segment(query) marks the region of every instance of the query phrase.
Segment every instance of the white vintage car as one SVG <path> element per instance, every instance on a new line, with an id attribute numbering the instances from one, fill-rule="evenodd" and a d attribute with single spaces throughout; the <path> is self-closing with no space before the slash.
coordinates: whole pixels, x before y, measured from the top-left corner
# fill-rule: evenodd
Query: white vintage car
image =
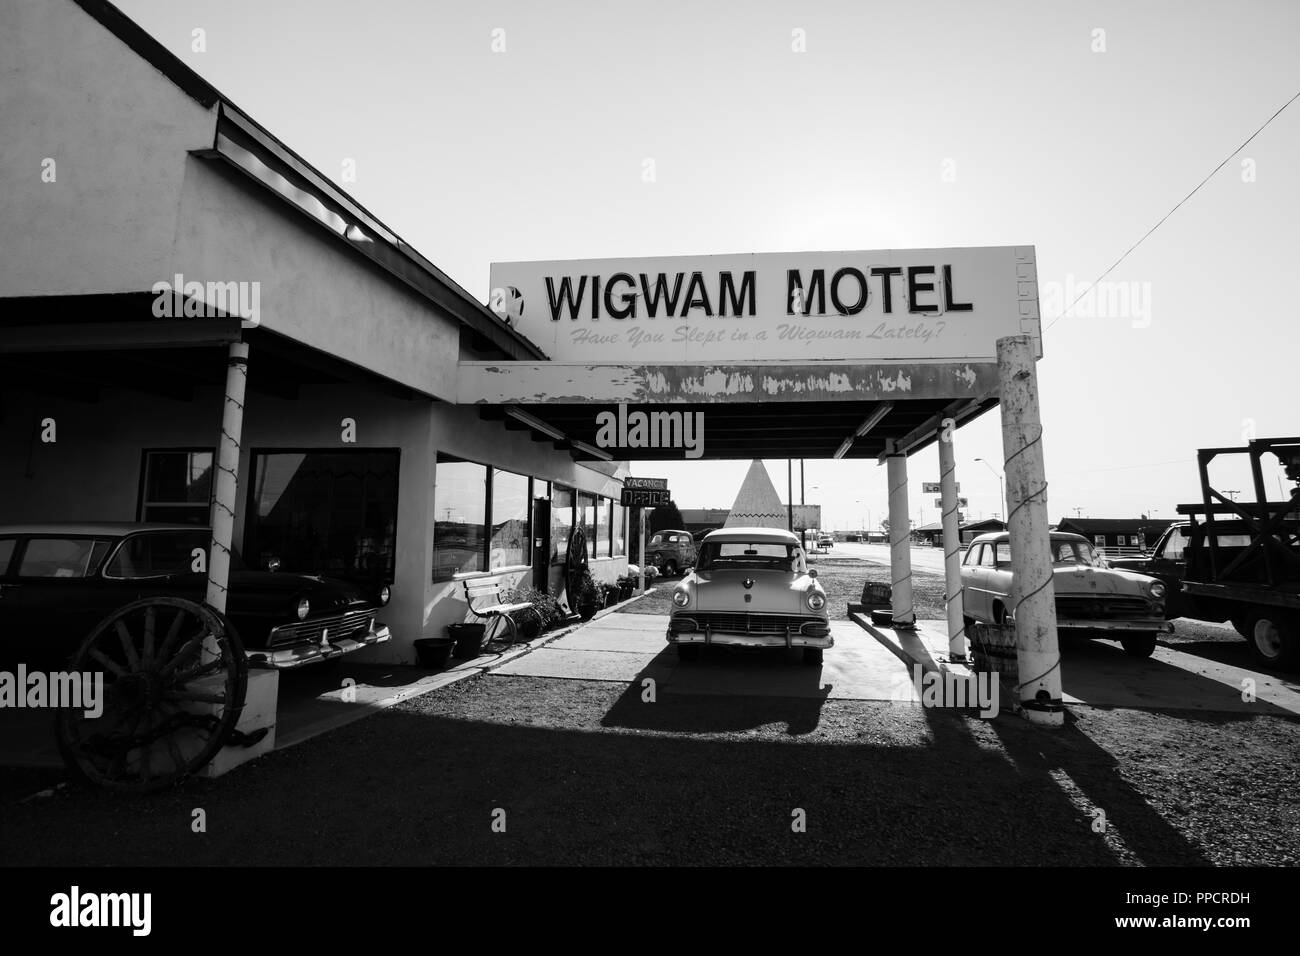
<path id="1" fill-rule="evenodd" d="M 695 567 L 673 591 L 673 605 L 666 636 L 682 660 L 694 659 L 704 646 L 713 645 L 782 648 L 801 648 L 805 664 L 821 664 L 824 649 L 833 647 L 825 592 L 816 579 L 816 571 L 808 569 L 798 536 L 775 528 L 728 528 L 710 532 L 700 544 Z"/>
<path id="2" fill-rule="evenodd" d="M 1165 585 L 1158 579 L 1128 571 L 1109 569 L 1101 565 L 1087 539 L 1074 533 L 1054 532 L 1049 536 L 1053 555 L 1053 581 L 1059 630 L 1091 637 L 1116 637 L 1127 653 L 1145 658 L 1153 652 L 1158 634 L 1173 632 L 1164 615 Z M 968 625 L 973 621 L 1001 624 L 1014 620 L 1011 592 L 1013 583 L 1009 532 L 1000 532 L 979 536 L 970 543 L 961 568 L 964 607 Z"/>

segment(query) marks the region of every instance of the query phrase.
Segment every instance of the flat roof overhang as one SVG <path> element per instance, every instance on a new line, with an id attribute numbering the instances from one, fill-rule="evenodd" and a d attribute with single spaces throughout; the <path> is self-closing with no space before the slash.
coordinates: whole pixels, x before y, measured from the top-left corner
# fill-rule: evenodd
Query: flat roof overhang
<path id="1" fill-rule="evenodd" d="M 105 389 L 123 389 L 178 401 L 191 401 L 199 387 L 225 388 L 228 344 L 242 340 L 249 343 L 248 389 L 284 399 L 296 399 L 304 385 L 362 384 L 393 396 L 412 399 L 428 396 L 360 367 L 262 327 L 244 329 L 236 317 L 158 319 L 152 317 L 153 293 L 124 294 L 4 298 L 5 316 L 0 321 L 0 389 L 14 387 L 82 402 L 99 402 Z"/>
<path id="2" fill-rule="evenodd" d="M 457 403 L 478 405 L 483 419 L 504 421 L 508 428 L 529 429 L 537 441 L 549 441 L 578 459 L 611 458 L 619 460 L 688 460 L 684 447 L 599 446 L 597 415 L 626 404 L 628 412 L 703 414 L 702 459 L 803 458 L 878 458 L 891 453 L 913 454 L 932 443 L 948 417 L 958 426 L 998 406 L 996 363 L 768 364 L 688 365 L 565 365 L 554 363 L 461 362 Z"/>

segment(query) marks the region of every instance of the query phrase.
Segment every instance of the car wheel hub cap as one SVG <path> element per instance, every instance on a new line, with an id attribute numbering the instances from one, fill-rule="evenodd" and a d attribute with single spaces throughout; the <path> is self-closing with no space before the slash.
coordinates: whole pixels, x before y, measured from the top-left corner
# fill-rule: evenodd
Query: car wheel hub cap
<path id="1" fill-rule="evenodd" d="M 1256 623 L 1254 633 L 1255 642 L 1261 652 L 1270 657 L 1278 656 L 1281 646 L 1281 638 L 1277 628 L 1271 621 L 1261 620 Z"/>

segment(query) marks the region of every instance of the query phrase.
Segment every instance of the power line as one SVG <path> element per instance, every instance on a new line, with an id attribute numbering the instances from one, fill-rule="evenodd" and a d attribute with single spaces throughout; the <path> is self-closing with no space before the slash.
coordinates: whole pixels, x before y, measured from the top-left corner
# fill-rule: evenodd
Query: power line
<path id="1" fill-rule="evenodd" d="M 1090 292 L 1117 267 L 1147 238 L 1152 234 L 1234 157 L 1240 152 L 1300 96 L 1299 90 L 1238 147 L 1231 153 L 1167 213 L 1080 294 L 1076 298 L 1065 310 L 1048 324 L 1044 332 L 1048 331 L 1062 318 L 1086 295 Z"/>

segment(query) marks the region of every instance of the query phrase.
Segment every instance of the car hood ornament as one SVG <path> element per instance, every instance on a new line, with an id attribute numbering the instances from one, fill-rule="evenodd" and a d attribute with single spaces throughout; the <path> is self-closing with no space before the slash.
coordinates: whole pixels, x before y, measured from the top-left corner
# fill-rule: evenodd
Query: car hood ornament
<path id="1" fill-rule="evenodd" d="M 743 581 L 743 585 L 746 590 L 752 588 L 755 583 L 754 579 L 750 577 L 746 577 Z"/>

